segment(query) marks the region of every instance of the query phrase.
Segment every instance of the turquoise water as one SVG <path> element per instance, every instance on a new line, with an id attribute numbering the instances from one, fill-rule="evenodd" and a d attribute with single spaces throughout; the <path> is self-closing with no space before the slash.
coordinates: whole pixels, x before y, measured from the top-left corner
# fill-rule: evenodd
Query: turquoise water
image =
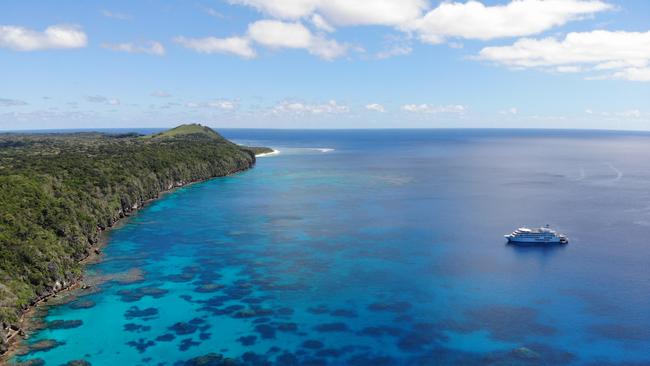
<path id="1" fill-rule="evenodd" d="M 650 364 L 650 134 L 592 132 L 456 130 L 422 131 L 291 131 L 229 130 L 225 135 L 239 142 L 270 146 L 282 151 L 278 156 L 260 158 L 256 167 L 244 173 L 182 188 L 147 206 L 122 227 L 111 232 L 103 263 L 89 267 L 90 276 L 115 279 L 100 284 L 101 291 L 81 297 L 76 303 L 51 307 L 46 320 L 80 320 L 63 329 L 53 326 L 30 336 L 29 343 L 51 338 L 61 343 L 53 349 L 29 353 L 17 360 L 42 359 L 47 366 L 83 359 L 94 365 L 199 365 L 196 357 L 213 353 L 231 358 L 241 365 L 449 365 L 466 364 L 555 365 Z M 522 225 L 548 224 L 569 236 L 569 246 L 548 248 L 519 248 L 505 245 L 503 235 Z M 133 284 L 115 275 L 140 272 L 143 277 Z M 215 354 L 206 365 L 223 364 Z"/>

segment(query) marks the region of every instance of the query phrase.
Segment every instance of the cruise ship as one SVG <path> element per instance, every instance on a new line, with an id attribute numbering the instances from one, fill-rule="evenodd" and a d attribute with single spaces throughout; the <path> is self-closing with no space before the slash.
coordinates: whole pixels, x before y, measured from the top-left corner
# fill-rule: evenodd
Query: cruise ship
<path id="1" fill-rule="evenodd" d="M 530 228 L 522 227 L 507 235 L 504 236 L 508 241 L 508 243 L 525 245 L 546 244 L 567 244 L 569 239 L 565 236 L 551 229 L 546 225 L 545 227 L 535 228 Z"/>

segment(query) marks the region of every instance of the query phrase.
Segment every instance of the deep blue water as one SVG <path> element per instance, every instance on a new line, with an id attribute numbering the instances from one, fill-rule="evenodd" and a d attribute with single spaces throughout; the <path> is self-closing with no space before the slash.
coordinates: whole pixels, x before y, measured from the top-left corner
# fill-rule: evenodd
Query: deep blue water
<path id="1" fill-rule="evenodd" d="M 225 130 L 224 135 L 239 142 L 279 148 L 280 155 L 260 158 L 256 167 L 244 173 L 182 188 L 147 206 L 121 228 L 111 231 L 104 262 L 88 268 L 91 276 L 115 279 L 102 283 L 100 292 L 81 297 L 77 303 L 52 307 L 46 320 L 81 320 L 83 325 L 64 329 L 45 329 L 31 336 L 29 343 L 51 338 L 63 343 L 50 351 L 30 353 L 19 360 L 42 358 L 48 366 L 83 358 L 95 365 L 175 365 L 212 352 L 236 359 L 242 364 L 319 365 L 455 365 L 459 364 L 562 365 L 650 363 L 650 135 L 644 133 L 556 131 L 455 130 L 314 131 Z M 503 235 L 522 225 L 537 226 L 549 224 L 570 237 L 570 245 L 550 248 L 521 248 L 505 245 Z M 126 284 L 118 274 L 143 272 L 141 281 Z M 89 308 L 74 309 L 83 300 Z"/>

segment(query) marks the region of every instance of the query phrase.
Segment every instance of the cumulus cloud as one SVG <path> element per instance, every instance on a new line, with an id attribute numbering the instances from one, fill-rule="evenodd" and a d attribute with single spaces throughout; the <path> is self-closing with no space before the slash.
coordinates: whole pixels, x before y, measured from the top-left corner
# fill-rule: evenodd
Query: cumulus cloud
<path id="1" fill-rule="evenodd" d="M 256 57 L 256 51 L 251 47 L 249 39 L 244 37 L 238 37 L 218 38 L 214 37 L 196 38 L 187 38 L 182 36 L 174 38 L 174 42 L 182 46 L 200 53 L 211 54 L 217 53 L 224 54 L 233 54 L 248 59 Z"/>
<path id="2" fill-rule="evenodd" d="M 330 100 L 329 102 L 321 104 L 312 104 L 294 101 L 283 101 L 272 108 L 271 113 L 276 115 L 293 114 L 297 115 L 312 114 L 316 115 L 325 114 L 335 114 L 348 113 L 350 110 L 349 106 L 339 104 L 334 100 Z"/>
<path id="3" fill-rule="evenodd" d="M 87 36 L 79 26 L 71 25 L 54 25 L 47 28 L 42 32 L 33 30 L 18 26 L 6 25 L 0 25 L 0 48 L 6 48 L 19 51 L 32 51 L 50 49 L 68 49 L 85 47 L 87 43 Z"/>
<path id="4" fill-rule="evenodd" d="M 534 35 L 564 24 L 570 21 L 580 19 L 602 11 L 611 10 L 612 6 L 602 1 L 594 0 L 514 0 L 504 5 L 487 6 L 477 1 L 472 0 L 467 2 L 443 2 L 424 16 L 408 25 L 407 29 L 416 31 L 424 42 L 435 44 L 443 43 L 448 38 L 459 38 L 485 40 L 507 37 L 514 37 Z"/>
<path id="5" fill-rule="evenodd" d="M 516 107 L 512 107 L 505 110 L 502 110 L 498 113 L 505 115 L 516 115 L 518 114 L 518 110 Z"/>
<path id="6" fill-rule="evenodd" d="M 374 103 L 370 104 L 368 104 L 364 107 L 368 110 L 374 111 L 382 113 L 386 112 L 386 110 L 384 106 L 380 104 Z"/>
<path id="7" fill-rule="evenodd" d="M 93 103 L 98 103 L 110 105 L 114 105 L 113 106 L 121 104 L 119 99 L 115 98 L 111 98 L 99 95 L 94 95 L 96 96 L 86 96 L 85 100 L 88 102 Z"/>
<path id="8" fill-rule="evenodd" d="M 20 100 L 10 99 L 4 98 L 0 98 L 0 106 L 3 107 L 22 106 L 27 105 L 28 103 L 24 101 Z"/>
<path id="9" fill-rule="evenodd" d="M 318 56 L 324 59 L 330 60 L 341 56 L 346 53 L 348 46 L 312 33 L 309 29 L 299 22 L 285 22 L 273 20 L 262 20 L 250 24 L 248 28 L 248 36 L 257 43 L 270 48 L 284 48 L 305 49 L 310 53 Z"/>
<path id="10" fill-rule="evenodd" d="M 322 16 L 318 14 L 314 14 L 310 19 L 312 24 L 318 29 L 322 31 L 329 32 L 334 32 L 335 28 L 330 25 Z"/>
<path id="11" fill-rule="evenodd" d="M 234 110 L 238 107 L 237 106 L 236 102 L 229 100 L 214 100 L 216 101 L 209 102 L 208 101 L 207 106 L 223 110 L 230 111 Z"/>
<path id="12" fill-rule="evenodd" d="M 185 103 L 185 106 L 191 108 L 211 108 L 220 110 L 225 111 L 233 111 L 237 109 L 238 105 L 236 101 L 225 99 L 218 99 L 213 101 L 205 102 L 189 102 Z"/>
<path id="13" fill-rule="evenodd" d="M 152 55 L 161 56 L 165 54 L 165 49 L 163 45 L 159 42 L 155 41 L 149 41 L 142 44 L 130 43 L 104 44 L 102 44 L 102 47 L 110 50 L 122 52 L 133 53 L 140 53 Z"/>
<path id="14" fill-rule="evenodd" d="M 300 22 L 286 22 L 275 20 L 261 20 L 249 24 L 246 35 L 241 37 L 219 38 L 212 37 L 202 38 L 194 38 L 176 37 L 174 41 L 183 46 L 202 53 L 230 53 L 246 58 L 256 58 L 256 53 L 251 44 L 255 43 L 268 48 L 275 49 L 287 48 L 292 49 L 306 49 L 309 53 L 330 61 L 347 53 L 348 46 L 326 38 L 322 35 L 313 33 Z"/>
<path id="15" fill-rule="evenodd" d="M 481 50 L 477 58 L 516 68 L 535 68 L 548 69 L 563 72 L 596 72 L 596 78 L 608 78 L 638 81 L 650 81 L 650 32 L 635 32 L 596 30 L 589 32 L 573 32 L 566 35 L 564 39 L 559 39 L 552 37 L 537 39 L 526 38 L 518 40 L 514 44 L 507 46 L 486 47 Z"/>
<path id="16" fill-rule="evenodd" d="M 426 0 L 384 0 L 362 1 L 336 0 L 230 0 L 231 3 L 249 6 L 275 18 L 295 20 L 317 14 L 329 24 L 341 26 L 360 25 L 385 25 L 398 26 L 417 19 L 428 5 Z"/>
<path id="17" fill-rule="evenodd" d="M 404 111 L 412 113 L 429 113 L 433 114 L 442 113 L 463 113 L 466 111 L 466 107 L 462 105 L 444 105 L 438 106 L 430 104 L 405 104 L 400 108 Z"/>

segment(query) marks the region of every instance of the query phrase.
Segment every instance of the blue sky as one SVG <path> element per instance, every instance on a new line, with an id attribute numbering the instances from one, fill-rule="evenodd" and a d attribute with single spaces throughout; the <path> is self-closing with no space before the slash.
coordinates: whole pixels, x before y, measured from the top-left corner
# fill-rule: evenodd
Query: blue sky
<path id="1" fill-rule="evenodd" d="M 321 128 L 496 127 L 650 129 L 650 1 L 542 0 L 490 1 L 362 0 L 100 1 L 22 1 L 0 2 L 0 129 L 143 127 L 165 127 L 187 122 L 200 122 L 216 127 Z"/>

